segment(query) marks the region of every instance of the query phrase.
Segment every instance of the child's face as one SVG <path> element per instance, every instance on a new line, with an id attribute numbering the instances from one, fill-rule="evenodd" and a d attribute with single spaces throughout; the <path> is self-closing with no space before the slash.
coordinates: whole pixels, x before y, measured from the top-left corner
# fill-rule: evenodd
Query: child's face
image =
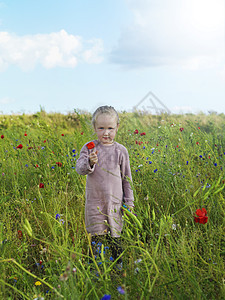
<path id="1" fill-rule="evenodd" d="M 116 116 L 111 115 L 107 114 L 101 114 L 97 117 L 95 127 L 95 131 L 97 135 L 100 142 L 105 145 L 109 145 L 113 143 L 115 137 L 118 129 L 117 119 Z"/>

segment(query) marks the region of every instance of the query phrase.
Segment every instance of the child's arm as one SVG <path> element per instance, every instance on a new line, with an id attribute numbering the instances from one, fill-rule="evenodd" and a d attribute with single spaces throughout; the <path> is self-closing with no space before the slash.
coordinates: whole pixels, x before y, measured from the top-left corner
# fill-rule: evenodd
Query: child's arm
<path id="1" fill-rule="evenodd" d="M 94 163 L 96 160 L 95 156 L 92 154 L 93 152 L 89 154 L 89 151 L 85 144 L 81 149 L 80 154 L 80 155 L 77 161 L 76 165 L 76 169 L 77 173 L 81 175 L 85 175 L 89 174 L 93 172 L 95 168 L 95 163 Z M 97 151 L 95 152 L 97 156 Z"/>
<path id="2" fill-rule="evenodd" d="M 128 206 L 130 208 L 134 207 L 134 200 L 133 191 L 131 187 L 130 182 L 132 181 L 132 177 L 131 172 L 129 158 L 128 152 L 126 150 L 126 152 L 123 156 L 121 167 L 122 178 L 123 196 L 123 200 L 124 204 Z"/>

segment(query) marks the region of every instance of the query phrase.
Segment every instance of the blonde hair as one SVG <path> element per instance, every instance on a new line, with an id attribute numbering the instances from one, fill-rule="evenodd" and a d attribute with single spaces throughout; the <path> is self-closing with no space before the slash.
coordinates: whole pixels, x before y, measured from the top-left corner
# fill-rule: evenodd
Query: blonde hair
<path id="1" fill-rule="evenodd" d="M 115 107 L 104 105 L 106 106 L 101 106 L 97 108 L 95 112 L 93 113 L 92 118 L 92 124 L 95 129 L 95 127 L 96 121 L 98 116 L 101 114 L 108 114 L 112 116 L 115 116 L 117 120 L 117 126 L 119 123 L 119 117 L 117 111 L 113 108 Z"/>

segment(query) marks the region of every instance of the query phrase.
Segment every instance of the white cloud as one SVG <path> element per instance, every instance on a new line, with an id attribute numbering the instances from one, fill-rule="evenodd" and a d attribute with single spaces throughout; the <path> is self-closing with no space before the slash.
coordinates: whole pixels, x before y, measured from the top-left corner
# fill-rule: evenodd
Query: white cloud
<path id="1" fill-rule="evenodd" d="M 166 65 L 178 65 L 190 69 L 208 68 L 220 64 L 224 59 L 224 0 L 215 0 L 161 0 L 157 1 L 149 0 L 127 0 L 127 3 L 133 14 L 133 23 L 127 26 L 122 32 L 118 44 L 111 52 L 111 61 L 123 65 L 130 67 L 142 67 Z"/>
<path id="2" fill-rule="evenodd" d="M 88 63 L 98 63 L 102 61 L 101 55 L 103 48 L 102 40 L 94 39 L 90 41 L 85 41 L 79 36 L 69 34 L 64 30 L 61 31 L 48 34 L 42 34 L 19 36 L 5 32 L 0 32 L 0 70 L 5 70 L 10 65 L 15 65 L 26 71 L 32 70 L 37 64 L 41 64 L 43 67 L 48 69 L 56 67 L 68 67 L 75 68 L 78 62 L 83 60 Z M 83 45 L 87 43 L 89 47 Z"/>
<path id="3" fill-rule="evenodd" d="M 15 102 L 15 100 L 11 98 L 7 97 L 2 98 L 0 100 L 0 104 L 4 104 L 2 105 L 9 104 Z"/>

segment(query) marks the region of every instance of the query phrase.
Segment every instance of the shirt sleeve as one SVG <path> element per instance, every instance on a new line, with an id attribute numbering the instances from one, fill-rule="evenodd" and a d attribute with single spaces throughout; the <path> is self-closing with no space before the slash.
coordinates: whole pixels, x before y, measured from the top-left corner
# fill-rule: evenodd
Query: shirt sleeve
<path id="1" fill-rule="evenodd" d="M 89 161 L 89 153 L 88 149 L 85 144 L 81 149 L 80 154 L 80 155 L 76 163 L 76 170 L 78 174 L 82 175 L 86 175 L 90 174 L 94 171 L 95 167 L 95 165 L 91 168 Z"/>
<path id="2" fill-rule="evenodd" d="M 129 181 L 132 181 L 132 178 L 130 166 L 129 155 L 127 150 L 127 148 L 125 153 L 123 153 L 121 165 L 122 184 L 123 190 L 123 202 L 127 205 L 133 207 L 134 205 L 134 200 L 133 191 L 132 189 Z"/>

